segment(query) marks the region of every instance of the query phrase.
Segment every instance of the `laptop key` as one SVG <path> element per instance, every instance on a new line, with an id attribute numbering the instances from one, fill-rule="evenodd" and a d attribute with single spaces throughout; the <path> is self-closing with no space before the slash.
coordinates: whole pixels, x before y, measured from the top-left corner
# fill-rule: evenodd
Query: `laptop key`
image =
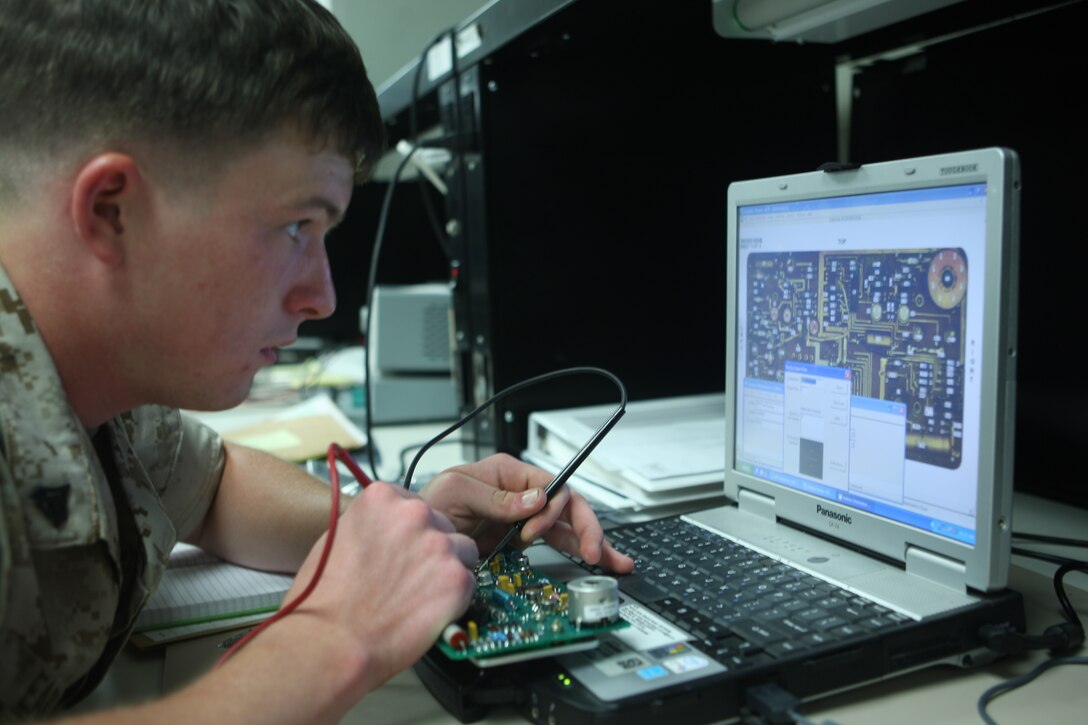
<path id="1" fill-rule="evenodd" d="M 716 641 L 728 636 L 733 636 L 729 628 L 714 621 L 709 621 L 703 628 L 703 632 L 707 638 L 712 639 Z"/>
<path id="2" fill-rule="evenodd" d="M 835 611 L 835 614 L 843 617 L 849 621 L 857 621 L 866 617 L 869 613 L 864 609 L 850 604 Z"/>
<path id="3" fill-rule="evenodd" d="M 809 628 L 805 626 L 787 619 L 781 621 L 781 626 L 785 629 L 793 633 L 794 636 L 800 637 L 809 633 L 810 632 Z"/>
<path id="4" fill-rule="evenodd" d="M 734 656 L 728 659 L 727 666 L 736 669 L 743 669 L 752 668 L 773 662 L 773 658 L 761 651 L 750 656 Z"/>
<path id="5" fill-rule="evenodd" d="M 768 646 L 765 651 L 772 657 L 780 659 L 787 656 L 804 650 L 808 648 L 802 641 L 792 641 L 788 640 Z"/>
<path id="6" fill-rule="evenodd" d="M 811 627 L 816 630 L 825 631 L 840 627 L 847 624 L 846 620 L 840 617 L 832 615 L 809 623 Z"/>
<path id="7" fill-rule="evenodd" d="M 789 617 L 799 624 L 806 625 L 829 616 L 826 611 L 817 607 L 810 607 L 810 608 L 795 612 Z"/>
<path id="8" fill-rule="evenodd" d="M 680 620 L 686 621 L 687 618 L 695 614 L 695 610 L 687 604 L 685 603 L 671 610 L 672 613 Z"/>
<path id="9" fill-rule="evenodd" d="M 786 633 L 774 625 L 749 618 L 743 618 L 733 622 L 730 626 L 734 633 L 751 643 L 763 647 L 787 638 Z"/>
<path id="10" fill-rule="evenodd" d="M 863 618 L 856 623 L 860 626 L 866 626 L 874 630 L 889 627 L 899 623 L 889 617 L 883 616 L 872 616 L 874 617 Z"/>
<path id="11" fill-rule="evenodd" d="M 856 637 L 866 633 L 864 628 L 848 624 L 836 628 L 829 631 L 828 634 L 838 639 L 844 639 Z"/>
<path id="12" fill-rule="evenodd" d="M 654 583 L 637 575 L 628 575 L 619 579 L 619 587 L 622 592 L 637 600 L 645 602 L 655 601 L 665 598 L 666 592 Z"/>
<path id="13" fill-rule="evenodd" d="M 830 636 L 824 633 L 817 632 L 813 632 L 799 639 L 801 643 L 808 646 L 816 646 L 832 642 L 833 640 Z"/>
<path id="14" fill-rule="evenodd" d="M 712 649 L 711 655 L 720 662 L 731 667 L 762 653 L 763 648 L 733 637 L 732 639 L 719 641 L 716 647 Z"/>
<path id="15" fill-rule="evenodd" d="M 744 618 L 741 612 L 725 606 L 716 607 L 712 613 L 714 622 L 720 625 L 729 628 L 736 620 Z"/>
<path id="16" fill-rule="evenodd" d="M 775 606 L 776 603 L 764 597 L 764 598 L 753 599 L 739 604 L 737 609 L 750 615 L 755 615 L 756 613 L 771 609 Z"/>
<path id="17" fill-rule="evenodd" d="M 707 627 L 713 624 L 712 619 L 701 613 L 695 613 L 684 618 L 683 620 L 687 627 L 696 630 L 703 631 Z"/>
<path id="18" fill-rule="evenodd" d="M 830 611 L 847 606 L 847 601 L 841 597 L 833 596 L 829 596 L 813 601 L 814 606 L 818 606 Z"/>

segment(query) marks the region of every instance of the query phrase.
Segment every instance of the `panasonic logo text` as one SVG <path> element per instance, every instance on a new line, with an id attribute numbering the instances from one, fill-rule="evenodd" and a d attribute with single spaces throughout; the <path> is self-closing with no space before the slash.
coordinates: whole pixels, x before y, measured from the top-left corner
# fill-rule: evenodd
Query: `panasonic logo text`
<path id="1" fill-rule="evenodd" d="M 941 176 L 955 174 L 974 172 L 978 171 L 978 166 L 977 162 L 972 164 L 968 164 L 946 167 L 942 167 L 939 172 Z"/>
<path id="2" fill-rule="evenodd" d="M 817 504 L 816 509 L 817 513 L 828 518 L 844 523 L 848 525 L 852 525 L 852 517 L 848 514 L 823 508 L 821 505 Z"/>

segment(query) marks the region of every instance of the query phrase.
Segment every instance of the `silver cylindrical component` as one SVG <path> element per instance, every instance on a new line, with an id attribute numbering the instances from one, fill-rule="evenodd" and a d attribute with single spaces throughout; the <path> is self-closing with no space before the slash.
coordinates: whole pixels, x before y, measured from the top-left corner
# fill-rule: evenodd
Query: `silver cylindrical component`
<path id="1" fill-rule="evenodd" d="M 568 601 L 568 617 L 576 626 L 605 624 L 614 621 L 619 617 L 619 597 L 617 580 L 611 577 L 601 576 L 587 576 L 573 580 L 567 584 Z"/>

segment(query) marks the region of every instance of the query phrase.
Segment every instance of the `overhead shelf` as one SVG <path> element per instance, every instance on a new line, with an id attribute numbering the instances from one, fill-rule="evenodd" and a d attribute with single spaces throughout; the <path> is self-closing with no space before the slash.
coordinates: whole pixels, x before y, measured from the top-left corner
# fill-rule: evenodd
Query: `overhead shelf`
<path id="1" fill-rule="evenodd" d="M 453 56 L 450 37 L 456 37 L 458 70 L 481 61 L 533 26 L 576 0 L 493 0 L 455 28 L 443 38 L 430 47 L 416 93 L 423 96 L 453 75 Z M 407 109 L 412 102 L 419 61 L 417 57 L 377 88 L 378 99 L 383 117 L 388 120 Z"/>
<path id="2" fill-rule="evenodd" d="M 712 0 L 715 31 L 722 37 L 822 43 L 834 43 L 962 1 L 958 0 Z"/>

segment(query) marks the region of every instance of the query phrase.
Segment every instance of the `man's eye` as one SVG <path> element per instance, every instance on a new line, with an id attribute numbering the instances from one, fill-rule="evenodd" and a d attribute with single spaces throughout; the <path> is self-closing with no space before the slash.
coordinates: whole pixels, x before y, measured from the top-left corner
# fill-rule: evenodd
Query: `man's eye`
<path id="1" fill-rule="evenodd" d="M 296 241 L 300 241 L 301 237 L 301 229 L 305 222 L 299 221 L 288 224 L 285 228 L 287 235 Z"/>

